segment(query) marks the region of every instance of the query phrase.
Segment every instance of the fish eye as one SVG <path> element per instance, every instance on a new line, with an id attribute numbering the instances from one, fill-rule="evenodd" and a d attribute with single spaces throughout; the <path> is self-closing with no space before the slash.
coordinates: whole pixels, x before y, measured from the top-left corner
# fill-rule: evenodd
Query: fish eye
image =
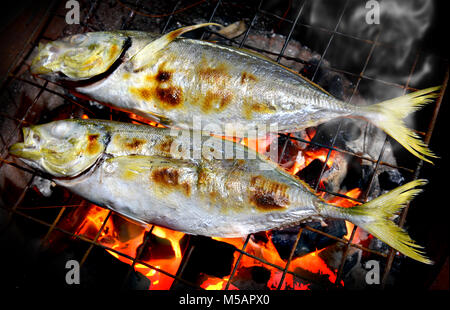
<path id="1" fill-rule="evenodd" d="M 73 35 L 70 39 L 70 43 L 75 44 L 80 44 L 84 42 L 87 38 L 88 37 L 84 34 L 76 34 L 78 35 Z"/>
<path id="2" fill-rule="evenodd" d="M 40 136 L 38 134 L 34 133 L 33 132 L 32 138 L 34 141 L 39 142 L 40 142 Z"/>
<path id="3" fill-rule="evenodd" d="M 55 46 L 50 46 L 49 51 L 53 53 L 58 53 L 59 52 L 59 48 L 58 48 Z"/>

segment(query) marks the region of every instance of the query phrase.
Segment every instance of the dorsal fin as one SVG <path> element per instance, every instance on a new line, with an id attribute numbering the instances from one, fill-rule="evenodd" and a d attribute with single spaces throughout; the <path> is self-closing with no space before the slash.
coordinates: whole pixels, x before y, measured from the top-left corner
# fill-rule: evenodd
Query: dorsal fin
<path id="1" fill-rule="evenodd" d="M 133 71 L 139 71 L 144 67 L 152 64 L 152 61 L 156 59 L 155 53 L 161 50 L 178 37 L 187 32 L 195 30 L 204 27 L 213 25 L 216 26 L 223 27 L 222 25 L 215 23 L 203 23 L 201 24 L 188 26 L 176 29 L 164 35 L 153 41 L 148 44 L 134 55 L 131 59 L 133 66 Z"/>

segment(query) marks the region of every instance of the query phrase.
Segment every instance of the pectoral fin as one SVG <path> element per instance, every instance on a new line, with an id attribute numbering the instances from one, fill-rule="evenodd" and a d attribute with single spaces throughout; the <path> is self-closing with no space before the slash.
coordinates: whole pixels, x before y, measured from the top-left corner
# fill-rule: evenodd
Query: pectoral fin
<path id="1" fill-rule="evenodd" d="M 181 35 L 187 32 L 200 28 L 212 25 L 222 27 L 222 25 L 215 23 L 204 23 L 201 24 L 183 27 L 170 32 L 157 39 L 153 41 L 147 45 L 134 55 L 131 59 L 133 66 L 133 71 L 140 71 L 145 67 L 151 65 L 154 61 L 158 59 L 154 54 L 161 50 L 165 47 L 171 42 Z"/>

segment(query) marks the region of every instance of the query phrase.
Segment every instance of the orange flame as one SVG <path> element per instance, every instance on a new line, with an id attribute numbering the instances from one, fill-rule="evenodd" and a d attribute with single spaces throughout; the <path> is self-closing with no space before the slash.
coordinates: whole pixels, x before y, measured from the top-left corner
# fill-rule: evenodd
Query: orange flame
<path id="1" fill-rule="evenodd" d="M 322 148 L 315 150 L 311 150 L 299 151 L 299 152 L 293 166 L 288 172 L 294 175 L 306 167 L 313 161 L 318 158 L 321 162 L 326 162 L 327 168 L 331 168 L 335 160 L 337 155 L 337 151 L 331 151 L 329 158 L 327 159 L 328 154 L 329 150 L 324 148 Z"/>
<path id="2" fill-rule="evenodd" d="M 330 203 L 341 207 L 348 208 L 352 207 L 359 204 L 359 203 L 353 200 L 348 199 L 341 197 L 336 197 L 328 201 Z M 344 194 L 347 196 L 355 199 L 359 197 L 362 192 L 360 188 L 355 188 Z M 351 234 L 355 225 L 351 222 L 345 221 L 346 226 L 347 230 L 347 234 L 343 237 L 344 239 L 349 240 L 351 236 Z M 353 242 L 357 242 L 359 239 L 359 234 L 357 229 L 354 236 L 353 241 Z"/>
<path id="3" fill-rule="evenodd" d="M 153 121 L 135 114 L 133 113 L 128 113 L 129 117 L 132 119 L 131 123 L 136 124 L 140 124 L 144 123 L 149 125 L 153 127 L 164 128 L 166 127 L 155 121 Z"/>
<path id="4" fill-rule="evenodd" d="M 98 242 L 116 251 L 134 258 L 143 241 L 146 233 L 150 232 L 151 224 L 145 227 L 129 222 L 126 223 L 128 231 L 132 231 L 131 237 L 125 240 L 121 241 L 121 236 L 115 229 L 113 221 L 110 216 L 98 238 Z M 142 260 L 142 262 L 160 269 L 175 275 L 181 263 L 182 253 L 180 245 L 180 241 L 184 234 L 180 232 L 156 226 L 155 225 L 151 233 L 154 235 L 169 241 L 175 254 L 174 257 L 153 259 L 153 258 Z M 108 214 L 109 210 L 93 205 L 92 204 L 83 222 L 79 227 L 76 234 L 94 238 Z M 136 263 L 133 269 L 141 273 L 149 279 L 151 284 L 150 289 L 169 289 L 174 279 L 159 272 L 155 269 L 140 263 Z M 131 265 L 132 261 L 128 258 L 110 250 L 106 250 L 109 254 L 123 262 Z"/>

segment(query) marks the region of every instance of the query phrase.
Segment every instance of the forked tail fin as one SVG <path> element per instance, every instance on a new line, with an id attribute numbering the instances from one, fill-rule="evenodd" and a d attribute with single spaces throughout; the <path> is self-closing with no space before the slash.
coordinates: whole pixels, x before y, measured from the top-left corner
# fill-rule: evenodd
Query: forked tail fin
<path id="1" fill-rule="evenodd" d="M 442 87 L 438 86 L 421 90 L 365 107 L 362 112 L 369 112 L 370 117 L 363 115 L 397 141 L 410 152 L 422 160 L 432 163 L 433 162 L 427 157 L 438 158 L 420 138 L 418 134 L 413 131 L 405 125 L 404 118 L 411 113 L 419 109 L 430 102 L 439 95 L 437 92 Z"/>
<path id="2" fill-rule="evenodd" d="M 397 212 L 423 190 L 415 188 L 428 182 L 423 179 L 419 179 L 408 183 L 401 186 L 364 204 L 349 208 L 343 208 L 325 204 L 321 206 L 321 213 L 327 216 L 344 219 L 349 221 L 362 228 L 393 248 L 407 256 L 418 261 L 428 264 L 434 263 L 424 255 L 423 248 L 412 240 L 405 230 L 395 224 L 394 221 Z"/>

